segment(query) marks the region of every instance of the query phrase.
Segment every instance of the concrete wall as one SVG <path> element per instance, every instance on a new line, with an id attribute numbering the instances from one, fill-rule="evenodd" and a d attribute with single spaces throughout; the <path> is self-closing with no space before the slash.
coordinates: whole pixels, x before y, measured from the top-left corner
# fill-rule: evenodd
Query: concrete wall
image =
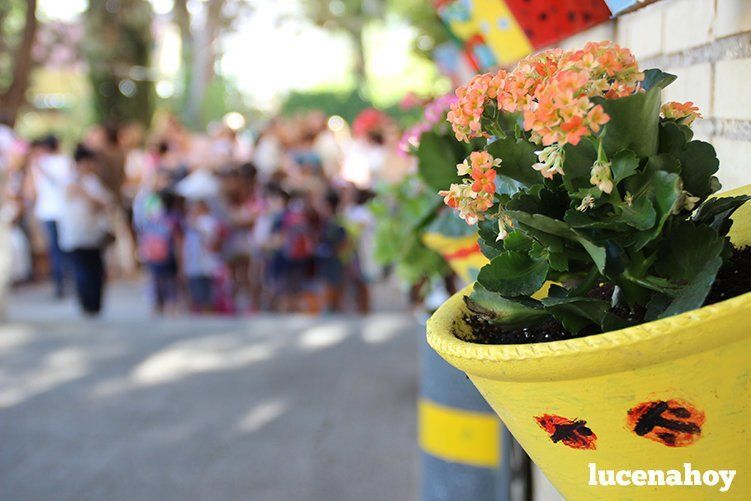
<path id="1" fill-rule="evenodd" d="M 664 91 L 664 101 L 694 101 L 705 118 L 694 123 L 695 138 L 713 143 L 720 160 L 719 178 L 725 190 L 751 183 L 751 0 L 660 0 L 652 4 L 569 38 L 559 45 L 565 48 L 579 48 L 587 41 L 612 40 L 631 49 L 637 57 L 642 68 L 658 67 L 678 76 L 678 80 Z"/>

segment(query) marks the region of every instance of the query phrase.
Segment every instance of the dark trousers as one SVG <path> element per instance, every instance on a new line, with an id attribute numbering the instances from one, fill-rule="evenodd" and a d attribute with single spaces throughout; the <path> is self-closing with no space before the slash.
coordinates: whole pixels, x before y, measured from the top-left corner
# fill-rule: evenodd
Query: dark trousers
<path id="1" fill-rule="evenodd" d="M 54 221 L 44 221 L 43 223 L 46 230 L 48 243 L 48 252 L 51 276 L 52 281 L 55 288 L 55 292 L 58 296 L 62 296 L 64 292 L 64 285 L 67 266 L 67 254 L 59 246 L 57 223 Z"/>
<path id="2" fill-rule="evenodd" d="M 90 314 L 95 314 L 99 312 L 101 308 L 103 291 L 105 279 L 104 265 L 102 255 L 102 249 L 75 249 L 68 254 L 73 267 L 74 276 L 78 300 L 81 307 L 84 312 Z"/>

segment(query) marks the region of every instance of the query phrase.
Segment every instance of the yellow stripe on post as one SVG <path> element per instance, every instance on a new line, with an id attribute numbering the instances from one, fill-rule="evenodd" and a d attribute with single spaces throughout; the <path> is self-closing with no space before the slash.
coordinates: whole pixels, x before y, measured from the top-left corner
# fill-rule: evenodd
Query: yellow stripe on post
<path id="1" fill-rule="evenodd" d="M 488 468 L 496 468 L 500 463 L 500 428 L 499 421 L 495 415 L 446 407 L 425 399 L 420 399 L 418 403 L 418 413 L 419 443 L 422 450 L 431 455 L 447 461 Z"/>

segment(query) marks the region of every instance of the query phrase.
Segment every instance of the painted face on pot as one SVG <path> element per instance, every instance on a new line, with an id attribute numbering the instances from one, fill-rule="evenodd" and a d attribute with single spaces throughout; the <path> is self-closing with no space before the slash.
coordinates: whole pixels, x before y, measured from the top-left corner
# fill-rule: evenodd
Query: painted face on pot
<path id="1" fill-rule="evenodd" d="M 571 419 L 560 416 L 548 414 L 544 414 L 534 418 L 540 427 L 548 433 L 552 442 L 556 443 L 560 442 L 569 447 L 576 449 L 595 450 L 597 437 L 593 431 L 586 426 L 586 421 L 577 419 Z"/>
<path id="2" fill-rule="evenodd" d="M 670 447 L 684 447 L 692 444 L 701 437 L 701 429 L 705 420 L 705 414 L 690 403 L 677 399 L 662 401 L 654 401 L 644 402 L 630 409 L 627 414 L 627 420 L 629 429 L 639 436 L 644 437 Z"/>

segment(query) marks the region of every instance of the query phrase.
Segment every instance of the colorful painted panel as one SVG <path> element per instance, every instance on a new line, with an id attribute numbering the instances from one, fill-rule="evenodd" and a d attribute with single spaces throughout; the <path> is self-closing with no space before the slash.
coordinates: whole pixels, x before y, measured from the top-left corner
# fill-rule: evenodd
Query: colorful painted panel
<path id="1" fill-rule="evenodd" d="M 552 45 L 565 38 L 608 19 L 611 13 L 604 0 L 436 0 L 434 4 L 440 17 L 454 35 L 462 44 L 473 65 L 480 71 L 499 66 L 509 65 L 537 49 Z"/>
<path id="2" fill-rule="evenodd" d="M 504 0 L 535 49 L 552 45 L 576 33 L 589 28 L 606 20 L 610 17 L 610 11 L 603 0 Z"/>

